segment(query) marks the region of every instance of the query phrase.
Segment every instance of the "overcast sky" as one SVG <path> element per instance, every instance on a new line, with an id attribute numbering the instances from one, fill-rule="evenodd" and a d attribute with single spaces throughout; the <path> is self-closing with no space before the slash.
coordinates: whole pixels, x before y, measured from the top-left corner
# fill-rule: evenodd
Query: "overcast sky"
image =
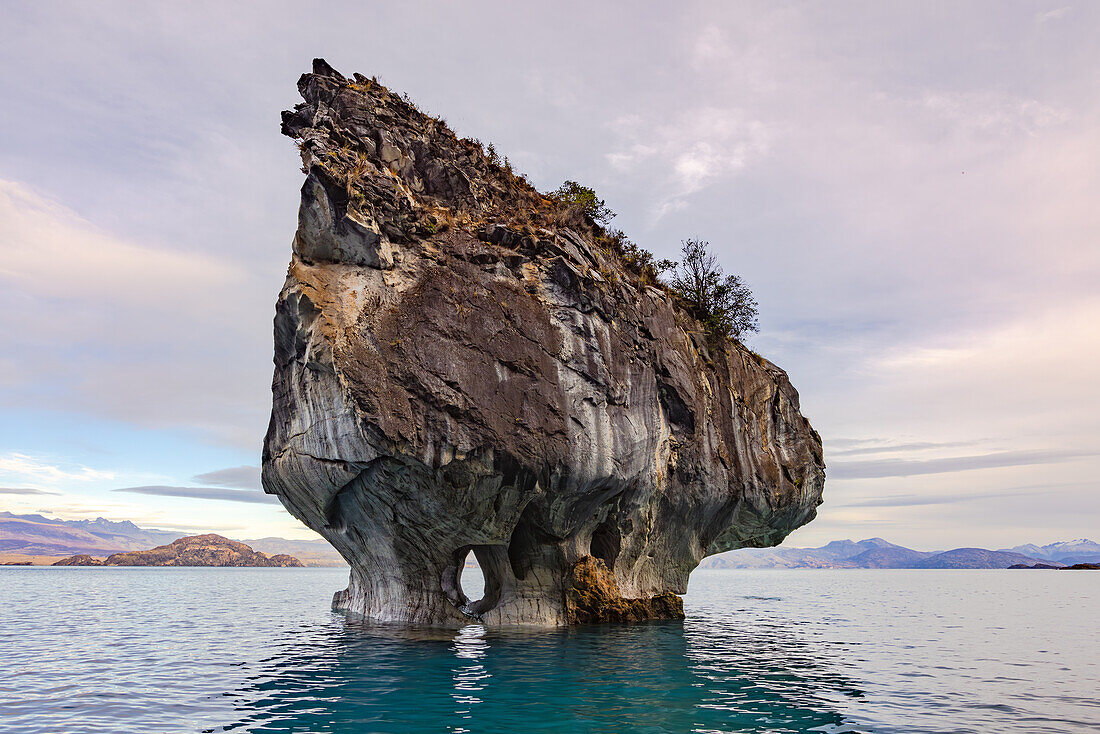
<path id="1" fill-rule="evenodd" d="M 464 135 L 492 142 L 544 191 L 571 177 L 595 187 L 618 215 L 613 224 L 659 256 L 674 257 L 683 237 L 708 239 L 728 270 L 742 274 L 761 302 L 761 332 L 749 344 L 788 371 L 825 443 L 829 477 L 819 518 L 786 541 L 794 546 L 877 536 L 912 547 L 1003 546 L 1098 535 L 1100 455 L 1100 4 L 1085 2 L 858 2 L 514 3 L 329 3 L 313 13 L 301 3 L 91 3 L 6 2 L 0 10 L 0 334 L 0 510 L 131 520 L 149 526 L 218 531 L 239 538 L 310 535 L 258 489 L 259 455 L 270 406 L 271 319 L 290 253 L 301 175 L 292 143 L 279 135 L 279 112 L 299 102 L 294 83 L 318 55 L 342 71 L 377 76 Z"/>

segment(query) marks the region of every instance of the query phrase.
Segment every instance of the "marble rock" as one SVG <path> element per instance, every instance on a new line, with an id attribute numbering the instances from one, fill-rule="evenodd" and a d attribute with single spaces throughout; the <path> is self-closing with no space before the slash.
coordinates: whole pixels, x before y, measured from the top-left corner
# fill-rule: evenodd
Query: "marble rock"
<path id="1" fill-rule="evenodd" d="M 800 412 L 798 394 L 781 369 L 734 340 L 714 341 L 663 286 L 645 281 L 613 248 L 599 226 L 534 190 L 521 175 L 370 78 L 343 76 L 319 59 L 297 85 L 305 101 L 283 114 L 282 131 L 299 143 L 305 179 L 288 275 L 276 304 L 273 408 L 263 456 L 263 485 L 296 517 L 328 539 L 351 565 L 350 585 L 335 595 L 334 607 L 376 621 L 408 625 L 513 624 L 553 625 L 680 617 L 689 572 L 706 556 L 735 548 L 771 546 L 814 517 L 825 480 L 820 438 Z M 473 552 L 487 580 L 481 600 L 467 600 L 458 581 L 468 553 Z"/>

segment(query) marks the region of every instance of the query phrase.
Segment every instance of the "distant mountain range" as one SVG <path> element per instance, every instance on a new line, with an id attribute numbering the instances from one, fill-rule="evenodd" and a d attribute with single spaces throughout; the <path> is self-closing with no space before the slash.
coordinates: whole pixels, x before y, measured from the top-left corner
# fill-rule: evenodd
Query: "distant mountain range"
<path id="1" fill-rule="evenodd" d="M 8 512 L 0 512 L 0 556 L 51 556 L 63 557 L 77 555 L 104 557 L 120 552 L 146 550 L 171 543 L 180 538 L 194 533 L 142 528 L 129 521 L 116 522 L 100 518 L 93 520 L 65 521 L 36 514 L 18 515 Z M 338 553 L 324 539 L 308 540 L 294 540 L 274 537 L 242 541 L 257 551 L 270 555 L 283 554 L 294 556 L 308 566 L 335 566 L 346 565 Z"/>
<path id="2" fill-rule="evenodd" d="M 941 552 L 915 550 L 890 543 L 881 537 L 857 541 L 837 540 L 818 548 L 781 547 L 732 551 L 705 558 L 700 567 L 718 569 L 887 568 L 1007 568 L 1013 565 L 1043 563 L 1062 565 L 1100 562 L 1100 544 L 1086 539 L 1059 542 L 1041 546 L 1030 544 L 1007 549 L 959 548 Z M 36 514 L 24 515 L 0 512 L 0 557 L 40 556 L 63 557 L 84 554 L 99 558 L 123 551 L 145 550 L 170 543 L 189 533 L 142 528 L 129 521 L 114 522 L 101 518 L 94 520 L 65 521 Z M 324 539 L 304 540 L 267 537 L 258 539 L 238 539 L 258 551 L 269 555 L 284 554 L 294 556 L 308 566 L 346 566 L 337 552 Z"/>
<path id="3" fill-rule="evenodd" d="M 1095 563 L 1100 562 L 1100 545 L 1088 539 L 1077 539 L 1077 540 L 1058 542 L 1042 546 L 1037 546 L 1033 544 L 1021 545 L 1007 550 L 1048 561 L 1054 561 L 1066 565 L 1071 565 L 1081 563 Z"/>
<path id="4" fill-rule="evenodd" d="M 1025 545 L 999 550 L 975 548 L 959 548 L 942 552 L 920 551 L 893 544 L 880 537 L 855 542 L 850 540 L 833 541 L 819 548 L 802 548 L 780 547 L 731 551 L 706 558 L 701 564 L 702 568 L 730 569 L 763 568 L 779 569 L 785 568 L 1007 568 L 1012 565 L 1044 562 L 1059 565 L 1070 565 L 1077 563 L 1100 562 L 1100 544 L 1085 539 L 1055 543 L 1043 546 Z"/>
<path id="5" fill-rule="evenodd" d="M 36 514 L 16 515 L 9 512 L 0 512 L 0 553 L 34 555 L 69 555 L 80 554 L 99 555 L 121 551 L 144 550 L 176 540 L 186 533 L 142 529 L 130 521 L 114 522 L 99 517 L 95 520 L 63 521 Z"/>

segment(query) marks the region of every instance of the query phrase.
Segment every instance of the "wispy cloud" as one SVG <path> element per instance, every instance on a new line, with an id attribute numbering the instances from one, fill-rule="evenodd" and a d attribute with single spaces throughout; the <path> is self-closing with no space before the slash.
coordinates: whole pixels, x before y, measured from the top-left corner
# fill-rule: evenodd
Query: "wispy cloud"
<path id="1" fill-rule="evenodd" d="M 608 163 L 619 172 L 636 174 L 642 171 L 657 183 L 662 199 L 656 206 L 655 219 L 682 206 L 685 198 L 718 180 L 734 175 L 765 155 L 769 147 L 770 137 L 767 127 L 742 109 L 703 106 L 680 112 L 671 119 L 654 123 L 635 116 L 620 117 L 612 126 L 621 139 L 617 148 L 605 156 Z"/>
<path id="2" fill-rule="evenodd" d="M 837 505 L 838 508 L 871 507 L 886 507 L 890 508 L 955 504 L 987 499 L 1002 499 L 1009 495 L 1015 497 L 1039 494 L 1039 490 L 1028 492 L 993 492 L 969 494 L 939 495 L 904 494 L 869 499 Z"/>
<path id="3" fill-rule="evenodd" d="M 59 493 L 32 488 L 22 488 L 0 487 L 0 494 L 19 495 L 56 495 Z"/>
<path id="4" fill-rule="evenodd" d="M 844 462 L 833 463 L 829 469 L 829 477 L 835 479 L 855 479 L 901 477 L 1005 467 L 1055 463 L 1097 455 L 1095 451 L 1050 451 L 1007 451 L 978 455 L 921 460 L 891 459 Z"/>
<path id="5" fill-rule="evenodd" d="M 1054 9 L 1041 12 L 1036 15 L 1035 19 L 1038 24 L 1043 24 L 1051 21 L 1060 19 L 1064 17 L 1072 10 L 1072 6 L 1064 6 Z"/>
<path id="6" fill-rule="evenodd" d="M 222 534 L 244 530 L 248 528 L 248 525 L 236 524 L 211 524 L 198 526 L 194 525 L 165 522 L 157 522 L 155 527 L 150 527 L 142 526 L 148 529 L 176 531 L 186 535 L 194 535 L 215 532 Z"/>
<path id="7" fill-rule="evenodd" d="M 854 449 L 859 447 L 872 446 L 876 446 L 889 443 L 889 439 L 871 438 L 830 438 L 826 439 L 826 448 L 846 449 Z"/>
<path id="8" fill-rule="evenodd" d="M 999 136 L 1008 137 L 1016 134 L 1033 135 L 1045 127 L 1065 121 L 1069 117 L 1067 112 L 1032 99 L 1010 95 L 996 91 L 970 92 L 966 93 L 939 91 L 929 91 L 920 99 L 920 106 L 951 125 L 954 130 L 985 136 Z"/>
<path id="9" fill-rule="evenodd" d="M 261 504 L 279 504 L 278 498 L 256 491 L 210 487 L 191 487 L 155 485 L 121 488 L 112 491 L 156 496 L 175 497 L 208 500 L 219 500 Z"/>
<path id="10" fill-rule="evenodd" d="M 0 179 L 0 228 L 5 244 L 5 256 L 0 268 L 0 277 L 7 285 L 35 295 L 66 298 L 110 297 L 114 301 L 154 305 L 162 303 L 167 294 L 190 295 L 193 282 L 202 282 L 209 287 L 219 287 L 240 277 L 227 263 L 202 254 L 177 252 L 129 242 L 104 232 L 69 209 L 18 182 Z"/>
<path id="11" fill-rule="evenodd" d="M 24 478 L 29 481 L 41 481 L 50 483 L 66 481 L 91 481 L 114 478 L 114 472 L 97 470 L 82 466 L 67 468 L 50 463 L 26 454 L 12 452 L 0 457 L 0 473 L 16 477 Z"/>
<path id="12" fill-rule="evenodd" d="M 0 363 L 0 406 L 77 411 L 147 425 L 185 425 L 209 436 L 253 444 L 262 432 L 263 408 L 260 350 L 265 334 L 249 308 L 260 299 L 245 300 L 256 279 L 224 257 L 200 251 L 192 241 L 176 247 L 165 246 L 159 233 L 142 240 L 115 233 L 85 219 L 73 209 L 22 182 L 0 179 L 0 239 L 5 245 L 0 268 L 0 310 L 21 327 L 12 334 L 10 349 L 23 358 Z M 250 349 L 249 359 L 225 358 L 235 349 Z M 242 415 L 253 424 L 241 437 Z M 225 320 L 226 308 L 239 315 Z M 210 365 L 223 364 L 213 376 Z"/>
<path id="13" fill-rule="evenodd" d="M 878 445 L 854 447 L 827 451 L 827 456 L 843 456 L 888 453 L 899 453 L 961 447 L 973 445 L 980 442 L 974 441 L 924 442 L 899 443 L 895 444 L 885 443 Z M 830 441 L 830 445 L 838 445 L 838 441 Z"/>
<path id="14" fill-rule="evenodd" d="M 207 485 L 257 490 L 261 489 L 261 467 L 245 465 L 208 472 L 196 475 L 193 479 L 200 484 Z"/>

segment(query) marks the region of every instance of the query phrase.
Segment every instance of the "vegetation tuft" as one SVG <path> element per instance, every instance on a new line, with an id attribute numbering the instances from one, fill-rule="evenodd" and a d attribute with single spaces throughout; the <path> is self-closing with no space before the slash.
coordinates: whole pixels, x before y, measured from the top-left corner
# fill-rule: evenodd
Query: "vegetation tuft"
<path id="1" fill-rule="evenodd" d="M 481 140 L 457 137 L 442 118 L 425 115 L 408 95 L 392 96 L 378 80 L 357 75 L 347 86 L 358 94 L 375 95 L 429 121 L 435 133 L 451 139 L 465 150 L 471 164 L 483 170 L 495 201 L 501 204 L 495 215 L 526 234 L 533 235 L 542 227 L 568 227 L 589 235 L 604 252 L 618 260 L 641 284 L 664 289 L 703 324 L 708 336 L 715 339 L 741 339 L 746 333 L 759 331 L 757 304 L 751 292 L 738 275 L 726 275 L 706 242 L 695 238 L 682 241 L 681 262 L 658 258 L 632 241 L 620 230 L 608 228 L 615 214 L 593 189 L 570 179 L 548 194 L 540 194 L 523 174 L 516 174 L 508 157 L 502 157 L 492 142 L 483 147 Z M 350 201 L 361 204 L 363 195 L 358 186 L 374 167 L 363 152 L 344 146 L 323 151 L 322 165 L 337 183 L 344 185 Z M 422 235 L 444 232 L 470 217 L 444 206 L 415 224 Z M 616 272 L 600 272 L 613 281 L 619 277 Z M 303 152 L 308 148 L 304 139 L 295 142 Z"/>
<path id="2" fill-rule="evenodd" d="M 575 181 L 567 180 L 556 190 L 549 195 L 555 201 L 601 227 L 605 227 L 615 215 L 597 195 L 593 189 L 583 186 Z"/>
<path id="3" fill-rule="evenodd" d="M 708 251 L 709 243 L 694 238 L 683 241 L 681 262 L 669 281 L 669 285 L 701 322 L 711 336 L 739 339 L 747 332 L 759 332 L 757 304 L 749 288 L 744 284 L 739 276 L 725 274 L 714 254 Z"/>
<path id="4" fill-rule="evenodd" d="M 682 241 L 682 259 L 680 263 L 665 259 L 657 259 L 652 253 L 629 240 L 621 230 L 605 228 L 615 215 L 598 196 L 595 191 L 574 181 L 567 181 L 549 195 L 551 199 L 564 206 L 567 220 L 580 217 L 589 225 L 597 241 L 617 256 L 627 269 L 637 275 L 643 284 L 666 287 L 704 326 L 709 336 L 717 339 L 726 338 L 741 339 L 747 332 L 758 332 L 758 305 L 749 289 L 738 276 L 725 274 L 715 255 L 708 250 L 710 243 L 696 239 Z M 663 282 L 660 277 L 669 270 L 672 274 Z"/>

